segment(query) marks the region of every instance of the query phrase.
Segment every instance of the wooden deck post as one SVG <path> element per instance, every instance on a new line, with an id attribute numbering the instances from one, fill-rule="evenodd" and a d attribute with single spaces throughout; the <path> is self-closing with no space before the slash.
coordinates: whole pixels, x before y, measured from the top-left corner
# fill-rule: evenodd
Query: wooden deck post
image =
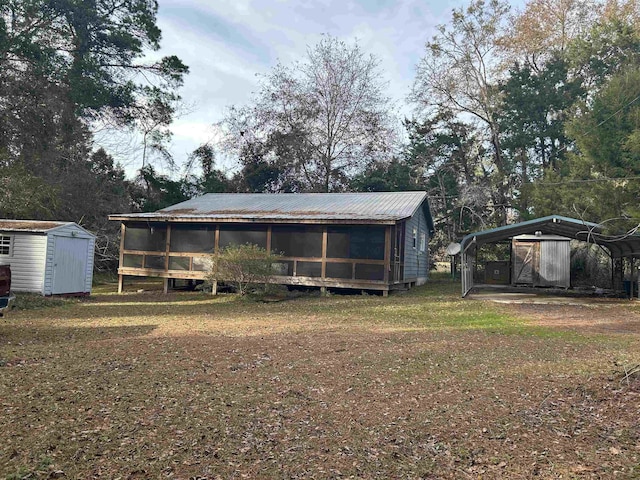
<path id="1" fill-rule="evenodd" d="M 169 258 L 170 246 L 171 228 L 171 224 L 167 224 L 166 232 L 165 255 L 165 262 L 164 267 L 166 273 L 169 269 Z M 168 292 L 169 284 L 169 278 L 165 278 L 163 284 L 163 289 L 165 294 L 169 293 Z"/>
<path id="2" fill-rule="evenodd" d="M 327 227 L 326 224 L 323 228 L 322 233 L 321 268 L 321 278 L 325 280 L 326 274 L 326 268 L 327 248 L 328 236 Z"/>
<path id="3" fill-rule="evenodd" d="M 213 296 L 216 296 L 217 294 L 217 290 L 218 284 L 217 280 L 213 280 L 212 285 L 212 292 L 211 292 Z"/>
<path id="4" fill-rule="evenodd" d="M 168 288 L 169 280 L 168 278 L 164 278 L 163 281 L 163 293 L 166 294 L 168 293 Z"/>
<path id="5" fill-rule="evenodd" d="M 384 281 L 388 286 L 389 282 L 390 274 L 389 276 L 391 266 L 390 262 L 391 254 L 391 227 L 387 226 L 385 229 L 385 239 L 384 262 Z"/>
<path id="6" fill-rule="evenodd" d="M 126 231 L 125 223 L 121 223 L 121 238 L 120 242 L 119 263 L 119 268 L 123 268 L 124 247 L 124 243 Z M 119 273 L 118 284 L 118 294 L 121 294 L 123 290 L 123 275 Z"/>

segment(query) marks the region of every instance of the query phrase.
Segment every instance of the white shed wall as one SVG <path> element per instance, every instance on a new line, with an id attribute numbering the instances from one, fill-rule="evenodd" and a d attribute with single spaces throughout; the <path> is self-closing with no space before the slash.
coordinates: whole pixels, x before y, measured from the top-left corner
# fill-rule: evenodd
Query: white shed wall
<path id="1" fill-rule="evenodd" d="M 8 232 L 0 232 L 0 234 L 11 236 L 13 239 L 11 256 L 0 255 L 0 265 L 10 265 L 12 274 L 12 290 L 19 292 L 33 292 L 43 294 L 47 245 L 47 236 L 43 234 Z"/>

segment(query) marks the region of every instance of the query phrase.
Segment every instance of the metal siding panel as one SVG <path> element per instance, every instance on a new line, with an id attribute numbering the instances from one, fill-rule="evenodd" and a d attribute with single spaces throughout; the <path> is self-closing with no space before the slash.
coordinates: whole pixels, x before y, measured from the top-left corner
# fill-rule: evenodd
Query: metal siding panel
<path id="1" fill-rule="evenodd" d="M 37 234 L 9 233 L 13 238 L 12 256 L 0 256 L 0 265 L 10 265 L 12 272 L 12 290 L 19 292 L 33 292 L 42 294 L 43 290 L 43 286 L 46 254 L 46 236 Z"/>
<path id="2" fill-rule="evenodd" d="M 570 245 L 568 241 L 560 241 L 546 240 L 541 243 L 540 266 L 540 284 L 548 286 L 570 287 Z"/>
<path id="3" fill-rule="evenodd" d="M 90 239 L 84 238 L 61 236 L 55 236 L 55 243 L 53 267 L 53 283 L 52 294 L 85 293 L 87 266 L 87 252 Z"/>
<path id="4" fill-rule="evenodd" d="M 54 253 L 55 239 L 54 235 L 48 235 L 47 240 L 44 278 L 43 291 L 43 295 L 47 296 L 52 294 L 53 282 L 53 261 Z"/>
<path id="5" fill-rule="evenodd" d="M 521 284 L 532 285 L 534 284 L 536 251 L 538 244 L 537 242 L 513 242 L 513 271 L 512 280 L 513 284 Z"/>
<path id="6" fill-rule="evenodd" d="M 95 239 L 91 238 L 89 242 L 86 254 L 87 258 L 86 266 L 85 279 L 85 286 L 84 293 L 91 293 L 92 289 L 92 284 L 94 261 Z"/>
<path id="7" fill-rule="evenodd" d="M 473 272 L 475 260 L 475 255 L 465 252 L 462 253 L 461 265 L 462 281 L 462 297 L 465 297 L 474 286 Z"/>
<path id="8" fill-rule="evenodd" d="M 292 220 L 361 220 L 382 221 L 400 220 L 411 216 L 427 200 L 426 191 L 414 192 L 379 192 L 345 193 L 269 194 L 207 194 L 166 208 L 157 212 L 149 213 L 115 215 L 111 217 L 133 219 L 160 219 L 170 217 L 193 218 L 231 219 Z"/>

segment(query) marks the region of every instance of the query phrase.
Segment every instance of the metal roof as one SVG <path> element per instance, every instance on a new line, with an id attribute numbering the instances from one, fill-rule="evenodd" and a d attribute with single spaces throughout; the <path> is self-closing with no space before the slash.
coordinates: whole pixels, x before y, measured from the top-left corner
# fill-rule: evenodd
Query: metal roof
<path id="1" fill-rule="evenodd" d="M 461 243 L 461 250 L 464 251 L 473 244 L 477 248 L 487 243 L 491 243 L 523 234 L 534 234 L 539 231 L 543 235 L 558 235 L 604 246 L 610 251 L 612 257 L 640 257 L 640 234 L 615 236 L 605 235 L 603 227 L 599 224 L 557 215 L 553 215 L 514 224 L 481 231 L 470 234 L 464 237 Z"/>
<path id="2" fill-rule="evenodd" d="M 0 231 L 11 232 L 21 232 L 44 233 L 57 228 L 71 224 L 74 222 L 48 221 L 20 220 L 0 219 Z"/>
<path id="3" fill-rule="evenodd" d="M 406 192 L 325 193 L 262 194 L 254 193 L 211 193 L 150 213 L 126 214 L 116 214 L 108 216 L 110 220 L 183 221 L 258 221 L 280 223 L 289 223 L 307 221 L 320 223 L 343 222 L 351 221 L 356 222 L 391 223 L 413 216 L 419 207 L 423 207 L 431 230 L 433 230 L 432 218 L 429 209 L 426 192 L 422 191 Z"/>

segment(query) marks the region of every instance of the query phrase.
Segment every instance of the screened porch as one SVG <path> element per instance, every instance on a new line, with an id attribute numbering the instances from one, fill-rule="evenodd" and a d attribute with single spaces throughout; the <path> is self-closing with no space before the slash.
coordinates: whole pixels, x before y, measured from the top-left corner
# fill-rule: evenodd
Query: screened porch
<path id="1" fill-rule="evenodd" d="M 280 255 L 279 261 L 273 265 L 275 282 L 283 284 L 344 288 L 357 288 L 388 291 L 390 286 L 402 281 L 404 275 L 403 254 L 404 239 L 403 234 L 404 223 L 393 225 L 351 225 L 200 223 L 164 222 L 124 222 L 121 228 L 120 278 L 119 291 L 122 291 L 122 276 L 127 275 L 200 280 L 206 278 L 211 255 L 231 245 L 254 244 Z"/>

